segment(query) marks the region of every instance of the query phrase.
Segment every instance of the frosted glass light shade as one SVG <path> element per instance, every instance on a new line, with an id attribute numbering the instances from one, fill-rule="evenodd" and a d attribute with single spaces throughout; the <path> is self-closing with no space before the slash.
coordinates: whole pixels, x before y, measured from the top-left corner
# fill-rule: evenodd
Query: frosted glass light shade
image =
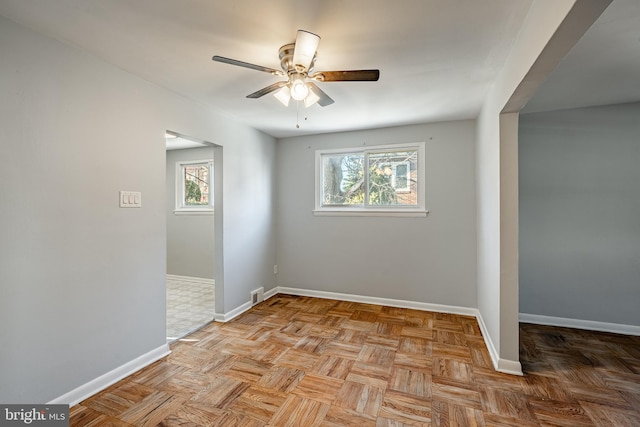
<path id="1" fill-rule="evenodd" d="M 297 67 L 301 67 L 305 70 L 307 70 L 311 64 L 320 40 L 320 37 L 315 34 L 302 30 L 298 30 L 295 45 L 293 57 L 293 65 Z"/>
<path id="2" fill-rule="evenodd" d="M 280 101 L 283 105 L 288 106 L 291 98 L 290 90 L 288 86 L 283 86 L 283 87 L 274 93 L 274 97 Z"/>
<path id="3" fill-rule="evenodd" d="M 305 99 L 309 93 L 309 89 L 306 84 L 302 78 L 297 77 L 292 80 L 291 85 L 290 91 L 291 93 L 291 97 L 295 100 L 300 101 Z"/>
<path id="4" fill-rule="evenodd" d="M 307 96 L 304 100 L 304 104 L 306 108 L 307 108 L 313 105 L 317 102 L 319 101 L 320 97 L 312 90 L 310 90 Z"/>

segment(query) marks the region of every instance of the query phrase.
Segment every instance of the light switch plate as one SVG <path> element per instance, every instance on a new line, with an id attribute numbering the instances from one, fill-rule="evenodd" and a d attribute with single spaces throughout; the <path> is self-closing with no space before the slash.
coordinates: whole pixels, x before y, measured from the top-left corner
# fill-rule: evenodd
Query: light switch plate
<path id="1" fill-rule="evenodd" d="M 127 191 L 119 191 L 119 208 L 141 208 L 141 192 Z"/>

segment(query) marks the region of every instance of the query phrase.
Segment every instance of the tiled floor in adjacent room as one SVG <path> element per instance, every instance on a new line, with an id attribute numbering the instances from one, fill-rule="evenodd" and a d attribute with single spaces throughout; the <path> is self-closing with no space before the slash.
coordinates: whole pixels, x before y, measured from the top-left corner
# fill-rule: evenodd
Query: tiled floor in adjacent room
<path id="1" fill-rule="evenodd" d="M 227 323 L 211 323 L 181 341 L 171 344 L 172 354 L 71 408 L 71 426 L 291 426 L 295 427 L 382 426 L 493 426 L 640 427 L 640 337 L 522 324 L 520 328 L 523 377 L 495 372 L 476 319 L 471 317 L 315 298 L 276 295 Z"/>
<path id="2" fill-rule="evenodd" d="M 199 282 L 195 280 L 184 280 L 173 277 L 167 277 L 167 340 L 172 341 L 194 331 L 213 320 L 214 312 L 215 285 L 209 282 Z"/>

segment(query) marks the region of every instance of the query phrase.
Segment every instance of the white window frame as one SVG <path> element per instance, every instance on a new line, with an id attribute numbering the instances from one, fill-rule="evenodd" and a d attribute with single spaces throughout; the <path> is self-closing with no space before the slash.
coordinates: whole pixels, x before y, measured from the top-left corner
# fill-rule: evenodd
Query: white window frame
<path id="1" fill-rule="evenodd" d="M 201 160 L 180 161 L 176 162 L 175 185 L 176 185 L 175 194 L 175 207 L 174 214 L 179 215 L 212 215 L 214 212 L 213 173 L 213 159 L 205 159 Z M 209 201 L 208 205 L 198 206 L 188 206 L 184 205 L 184 190 L 185 188 L 184 175 L 183 171 L 185 166 L 204 165 L 205 163 L 209 168 Z"/>
<path id="2" fill-rule="evenodd" d="M 313 212 L 315 216 L 389 216 L 424 217 L 428 214 L 425 198 L 425 142 L 415 142 L 415 143 L 366 146 L 338 149 L 330 149 L 316 150 L 315 155 L 315 208 Z M 324 174 L 322 160 L 325 155 L 348 153 L 363 153 L 365 157 L 365 165 L 368 164 L 368 154 L 390 151 L 400 151 L 403 150 L 417 150 L 417 204 L 412 206 L 394 205 L 387 206 L 369 205 L 366 196 L 364 205 L 354 206 L 322 206 L 324 186 Z"/>

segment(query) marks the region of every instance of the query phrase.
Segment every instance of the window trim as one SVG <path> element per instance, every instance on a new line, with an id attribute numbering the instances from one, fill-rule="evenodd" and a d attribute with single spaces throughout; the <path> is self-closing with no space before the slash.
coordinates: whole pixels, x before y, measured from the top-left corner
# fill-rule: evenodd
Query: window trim
<path id="1" fill-rule="evenodd" d="M 214 181 L 213 159 L 205 159 L 201 160 L 176 161 L 175 184 L 175 204 L 174 215 L 212 215 L 214 212 L 214 204 L 213 189 Z M 186 206 L 183 204 L 184 200 L 184 190 L 185 186 L 183 174 L 183 170 L 184 166 L 195 165 L 200 165 L 202 164 L 207 164 L 209 168 L 209 204 L 201 207 L 191 206 Z"/>
<path id="2" fill-rule="evenodd" d="M 376 216 L 425 217 L 428 213 L 425 200 L 425 142 L 415 142 L 411 143 L 390 144 L 370 146 L 366 145 L 357 147 L 315 150 L 315 206 L 313 213 L 317 216 Z M 322 202 L 324 181 L 322 159 L 326 155 L 348 153 L 363 153 L 366 159 L 369 153 L 392 151 L 400 151 L 404 149 L 417 150 L 417 205 L 409 206 L 396 205 L 388 206 L 373 206 L 365 204 L 358 206 L 323 206 Z"/>

